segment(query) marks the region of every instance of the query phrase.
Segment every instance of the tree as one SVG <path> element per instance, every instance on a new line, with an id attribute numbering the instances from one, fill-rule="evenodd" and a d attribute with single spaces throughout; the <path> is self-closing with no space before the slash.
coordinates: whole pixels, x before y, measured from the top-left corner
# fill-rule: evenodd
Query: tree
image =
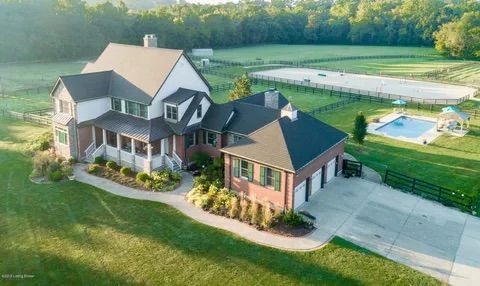
<path id="1" fill-rule="evenodd" d="M 243 74 L 241 77 L 236 79 L 234 83 L 234 88 L 230 92 L 228 96 L 230 101 L 231 101 L 243 98 L 247 96 L 251 95 L 252 91 L 251 90 L 251 83 L 247 75 L 248 74 Z"/>
<path id="2" fill-rule="evenodd" d="M 450 22 L 441 26 L 440 30 L 434 34 L 435 40 L 435 48 L 440 52 L 446 55 L 457 57 L 469 58 L 480 57 L 480 12 L 470 12 L 463 15 L 460 20 Z"/>
<path id="3" fill-rule="evenodd" d="M 363 144 L 367 131 L 367 126 L 368 126 L 365 115 L 361 112 L 359 112 L 356 116 L 355 118 L 353 134 L 353 139 L 358 142 L 358 143 Z"/>

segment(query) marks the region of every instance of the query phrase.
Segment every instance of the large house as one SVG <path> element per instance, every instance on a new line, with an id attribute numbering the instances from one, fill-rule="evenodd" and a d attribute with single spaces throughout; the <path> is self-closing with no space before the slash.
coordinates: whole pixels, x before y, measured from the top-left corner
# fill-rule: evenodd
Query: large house
<path id="1" fill-rule="evenodd" d="M 209 97 L 211 87 L 183 51 L 157 48 L 155 35 L 145 35 L 144 47 L 116 44 L 109 44 L 96 61 L 86 65 L 81 74 L 59 77 L 51 94 L 55 102 L 53 121 L 56 152 L 68 158 L 73 157 L 90 162 L 99 156 L 136 170 L 148 172 L 165 167 L 176 170 L 189 166 L 193 153 L 204 152 L 213 157 L 224 156 L 226 187 L 259 200 L 266 200 L 286 209 L 297 208 L 341 171 L 346 134 L 296 109 L 279 91 L 272 89 L 239 100 L 217 105 Z"/>

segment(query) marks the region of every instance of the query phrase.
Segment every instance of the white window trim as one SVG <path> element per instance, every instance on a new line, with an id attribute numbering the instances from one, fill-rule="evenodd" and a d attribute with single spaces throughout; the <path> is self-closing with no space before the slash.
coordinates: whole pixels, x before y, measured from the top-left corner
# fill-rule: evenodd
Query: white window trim
<path id="1" fill-rule="evenodd" d="M 169 120 L 175 121 L 179 121 L 178 106 L 173 104 L 165 103 L 165 111 L 164 109 L 165 114 L 165 118 Z M 168 112 L 167 111 L 167 107 L 169 106 L 175 108 L 177 112 L 176 111 L 177 117 L 176 119 L 175 119 L 167 117 Z"/>

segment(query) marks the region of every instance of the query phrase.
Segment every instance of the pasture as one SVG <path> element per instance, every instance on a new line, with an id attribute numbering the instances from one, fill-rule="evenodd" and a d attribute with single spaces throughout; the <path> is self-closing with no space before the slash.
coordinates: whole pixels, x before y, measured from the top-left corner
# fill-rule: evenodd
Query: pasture
<path id="1" fill-rule="evenodd" d="M 441 285 L 440 281 L 410 268 L 387 259 L 339 238 L 335 238 L 324 248 L 310 252 L 287 252 L 251 243 L 230 233 L 201 224 L 185 216 L 175 209 L 160 203 L 118 197 L 92 186 L 73 181 L 67 181 L 54 184 L 34 184 L 28 178 L 31 171 L 31 159 L 23 154 L 26 142 L 48 129 L 0 118 L 0 186 L 0 227 L 0 274 L 26 274 L 28 278 L 21 280 L 2 280 L 6 284 L 63 285 L 96 285 L 100 281 L 105 285 L 183 285 L 187 284 L 204 285 L 222 285 L 226 281 L 233 285 L 312 285 L 317 284 L 340 285 Z"/>
<path id="2" fill-rule="evenodd" d="M 377 46 L 332 45 L 261 45 L 257 46 L 214 50 L 214 59 L 242 62 L 249 62 L 257 60 L 269 61 L 270 60 L 283 60 L 296 61 L 312 59 L 339 57 L 364 56 L 395 55 L 437 55 L 437 53 L 433 48 L 413 47 L 399 47 Z"/>

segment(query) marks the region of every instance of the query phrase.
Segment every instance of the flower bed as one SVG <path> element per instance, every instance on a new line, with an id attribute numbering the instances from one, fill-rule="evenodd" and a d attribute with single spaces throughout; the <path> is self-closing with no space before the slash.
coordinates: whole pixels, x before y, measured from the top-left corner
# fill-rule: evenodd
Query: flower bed
<path id="1" fill-rule="evenodd" d="M 30 178 L 33 182 L 37 183 L 52 182 L 58 182 L 63 180 L 67 178 L 73 178 L 73 165 L 75 161 L 74 159 L 66 160 L 62 157 L 56 155 L 54 151 L 50 149 L 46 151 L 37 151 L 33 157 L 33 169 Z"/>
<path id="2" fill-rule="evenodd" d="M 255 198 L 249 199 L 244 197 L 240 197 L 237 193 L 226 188 L 222 188 L 222 185 L 217 182 L 210 182 L 205 175 L 196 178 L 194 187 L 186 196 L 187 201 L 204 210 L 214 214 L 219 215 L 238 220 L 253 226 L 260 230 L 268 231 L 279 235 L 296 237 L 303 236 L 311 232 L 314 228 L 312 223 L 304 219 L 300 214 L 296 213 L 292 210 L 285 212 L 278 207 L 271 205 L 269 202 L 265 201 L 260 204 Z"/>
<path id="3" fill-rule="evenodd" d="M 105 178 L 125 186 L 141 190 L 148 191 L 166 192 L 175 190 L 181 183 L 181 174 L 177 172 L 173 172 L 168 169 L 164 169 L 160 171 L 152 171 L 150 175 L 143 172 L 134 172 L 128 167 L 120 167 L 113 161 L 106 162 L 96 158 L 95 163 L 93 164 L 89 164 L 87 168 L 87 172 L 94 175 Z"/>

